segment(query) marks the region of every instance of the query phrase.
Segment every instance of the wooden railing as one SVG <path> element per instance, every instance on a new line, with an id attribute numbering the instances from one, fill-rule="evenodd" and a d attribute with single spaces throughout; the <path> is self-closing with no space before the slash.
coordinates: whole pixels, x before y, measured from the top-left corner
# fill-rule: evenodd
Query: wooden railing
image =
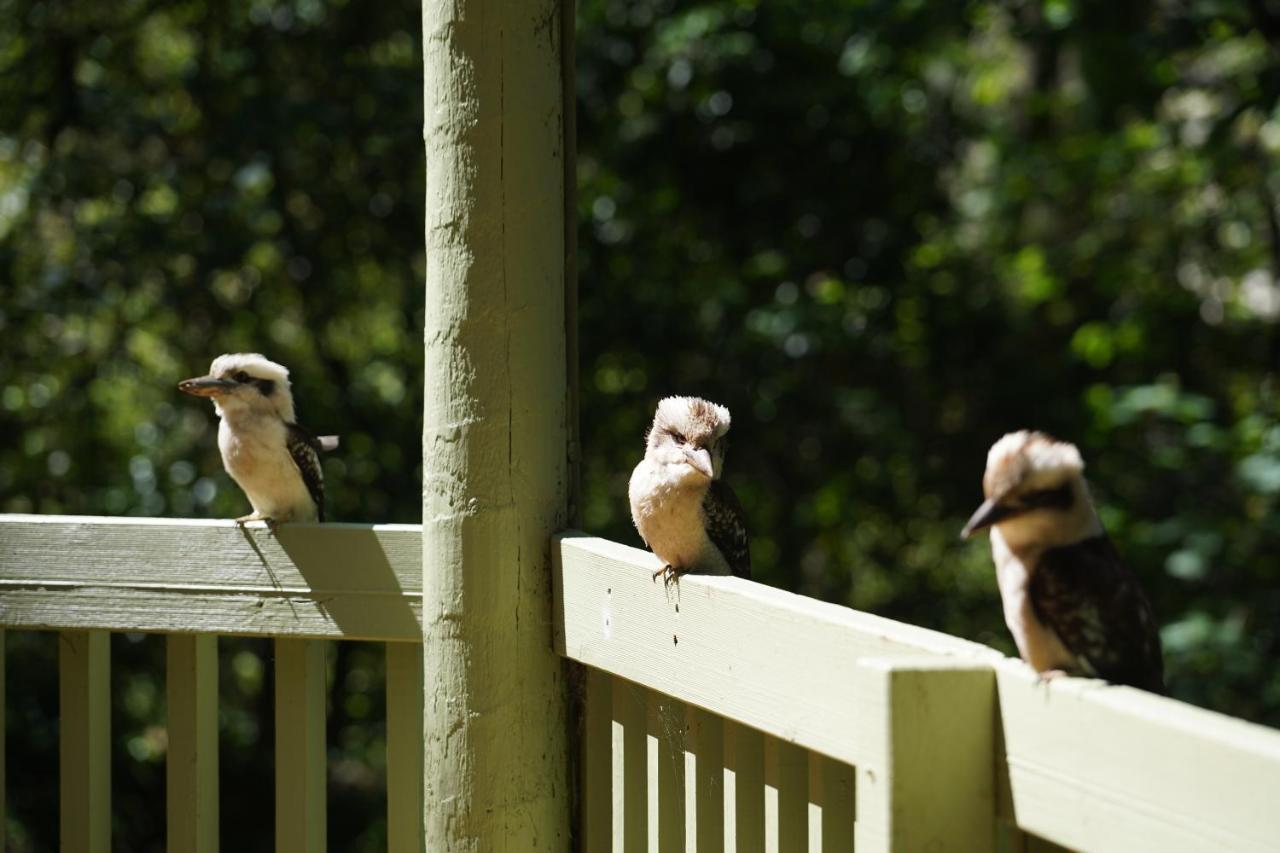
<path id="1" fill-rule="evenodd" d="M 1026 667 L 981 645 L 732 578 L 687 576 L 668 588 L 651 578 L 658 561 L 649 553 L 577 533 L 553 541 L 556 649 L 581 665 L 581 838 L 583 851 L 817 851 L 1046 849 L 1058 845 L 1087 850 L 1271 850 L 1280 836 L 1280 733 L 1139 691 L 1075 679 L 1040 683 Z M 229 522 L 0 515 L 0 628 L 60 631 L 62 848 L 103 852 L 110 847 L 109 631 L 147 631 L 167 634 L 169 850 L 212 851 L 218 848 L 216 635 L 274 636 L 276 660 L 276 849 L 316 851 L 325 849 L 324 640 L 341 639 L 386 642 L 389 850 L 422 850 L 421 531 L 415 526 L 324 525 L 242 530 Z M 0 826 L 6 774 L 0 750 Z M 0 715 L 3 711 L 3 659 L 0 655 Z"/>
<path id="2" fill-rule="evenodd" d="M 564 534 L 554 543 L 558 652 L 585 665 L 582 781 L 585 849 L 592 851 L 847 851 L 984 850 L 1052 849 L 1055 844 L 1083 850 L 1275 850 L 1280 833 L 1280 733 L 1134 689 L 1071 678 L 1040 683 L 1027 667 L 984 646 L 733 578 L 686 576 L 669 588 L 651 578 L 659 561 L 650 553 L 580 534 Z"/>
<path id="3" fill-rule="evenodd" d="M 326 848 L 325 640 L 356 640 L 386 642 L 388 847 L 390 851 L 416 853 L 422 849 L 422 734 L 421 531 L 416 525 L 288 525 L 271 536 L 261 524 L 245 530 L 228 521 L 0 515 L 0 628 L 60 631 L 60 829 L 63 851 L 110 850 L 110 760 L 109 631 L 166 633 L 168 850 L 198 853 L 218 851 L 217 635 L 249 635 L 275 637 L 276 850 L 319 852 Z M 0 727 L 3 731 L 3 658 L 0 654 Z M 0 750 L 0 780 L 21 781 L 15 773 L 6 774 Z M 0 829 L 4 826 L 4 799 L 0 792 Z"/>

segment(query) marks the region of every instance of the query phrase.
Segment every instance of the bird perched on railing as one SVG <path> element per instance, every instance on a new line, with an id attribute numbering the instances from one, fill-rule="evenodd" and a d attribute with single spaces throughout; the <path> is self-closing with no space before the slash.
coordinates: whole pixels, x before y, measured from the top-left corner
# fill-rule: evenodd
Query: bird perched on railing
<path id="1" fill-rule="evenodd" d="M 273 529 L 278 523 L 324 521 L 324 482 L 318 452 L 337 448 L 337 436 L 314 437 L 297 424 L 287 368 L 255 353 L 222 354 L 211 363 L 209 375 L 185 380 L 177 386 L 186 393 L 211 398 L 220 420 L 218 443 L 225 469 L 246 494 L 255 512 L 236 519 L 239 524 L 262 519 Z"/>
<path id="2" fill-rule="evenodd" d="M 1067 674 L 1095 677 L 1160 693 L 1165 692 L 1161 646 L 1152 609 L 1135 575 L 1126 567 L 1101 525 L 1083 476 L 1083 462 L 1077 447 L 1039 432 L 1021 431 L 1005 435 L 990 448 L 983 484 L 986 500 L 970 518 L 961 535 L 966 538 L 988 526 L 1005 619 L 1023 659 L 1045 677 Z"/>
<path id="3" fill-rule="evenodd" d="M 731 416 L 726 408 L 695 397 L 668 397 L 659 402 L 652 426 L 647 433 L 645 457 L 634 469 L 629 485 L 629 498 L 633 521 L 643 540 L 666 565 L 653 576 L 663 575 L 666 583 L 683 573 L 730 574 L 750 578 L 749 544 L 742 507 L 731 489 L 721 480 Z"/>

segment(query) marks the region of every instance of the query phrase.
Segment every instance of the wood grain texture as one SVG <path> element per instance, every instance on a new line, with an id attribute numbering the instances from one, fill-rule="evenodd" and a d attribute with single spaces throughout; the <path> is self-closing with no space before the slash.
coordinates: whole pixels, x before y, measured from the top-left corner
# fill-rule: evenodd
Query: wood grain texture
<path id="1" fill-rule="evenodd" d="M 1280 784 L 1280 732 L 1127 687 L 1114 687 L 1083 679 L 1059 679 L 1038 685 L 1019 665 L 997 667 L 1001 728 L 1006 752 L 997 772 L 1006 774 L 1010 795 L 1007 817 L 1025 831 L 1065 847 L 1106 851 L 1274 850 L 1280 834 L 1280 809 L 1275 808 Z"/>
<path id="2" fill-rule="evenodd" d="M 550 648 L 549 537 L 568 520 L 570 390 L 566 374 L 565 187 L 562 39 L 573 33 L 560 0 L 457 0 L 422 3 L 426 161 L 426 235 L 423 469 L 424 632 L 427 667 L 434 675 L 424 699 L 427 849 L 447 851 L 568 849 L 572 834 L 568 688 L 563 665 Z"/>
<path id="3" fill-rule="evenodd" d="M 417 525 L 282 525 L 274 536 L 261 523 L 242 528 L 229 521 L 60 516 L 0 515 L 0 625 L 37 629 L 100 629 L 141 632 L 234 634 L 420 642 L 421 534 Z"/>
<path id="4" fill-rule="evenodd" d="M 777 590 L 737 578 L 686 575 L 667 589 L 651 575 L 661 564 L 651 553 L 595 538 L 567 534 L 559 539 L 557 646 L 568 657 L 615 674 L 779 738 L 855 764 L 859 704 L 853 676 L 858 659 L 867 655 L 918 654 L 923 650 L 963 649 L 991 661 L 1002 657 L 994 651 L 947 636 Z"/>
<path id="5" fill-rule="evenodd" d="M 219 847 L 218 661 L 216 637 L 211 635 L 175 635 L 166 637 L 166 682 L 168 747 L 166 761 L 166 849 L 171 853 L 217 853 Z"/>
<path id="6" fill-rule="evenodd" d="M 110 680 L 110 639 L 108 633 L 95 631 L 65 631 L 59 637 L 59 725 L 60 849 L 66 853 L 107 853 L 111 849 Z"/>

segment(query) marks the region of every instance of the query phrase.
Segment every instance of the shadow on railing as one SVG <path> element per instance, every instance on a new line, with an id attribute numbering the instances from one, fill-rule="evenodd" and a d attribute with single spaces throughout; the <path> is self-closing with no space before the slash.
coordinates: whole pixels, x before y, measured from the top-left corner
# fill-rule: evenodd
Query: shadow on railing
<path id="1" fill-rule="evenodd" d="M 217 635 L 261 635 L 275 639 L 275 717 L 276 851 L 319 851 L 326 846 L 326 639 L 386 642 L 388 846 L 393 852 L 422 850 L 422 737 L 421 528 L 407 525 L 287 525 L 271 535 L 263 524 L 242 528 L 229 521 L 0 515 L 0 642 L 5 628 L 60 631 L 60 830 L 63 850 L 108 851 L 111 845 L 110 678 L 109 631 L 166 633 L 168 849 L 206 853 L 219 850 Z M 4 702 L 0 688 L 0 727 L 3 731 Z M 0 795 L 0 827 L 4 826 L 4 799 Z M 5 776 L 0 750 L 0 791 Z"/>
<path id="2" fill-rule="evenodd" d="M 849 850 L 855 837 L 858 850 L 979 850 L 1066 847 L 1087 850 L 1273 850 L 1280 826 L 1273 799 L 1280 788 L 1280 732 L 1137 690 L 1079 678 L 1040 682 L 1028 667 L 979 644 L 732 578 L 687 576 L 669 590 L 651 579 L 659 561 L 649 552 L 570 532 L 555 541 L 556 650 L 587 667 L 583 754 L 584 832 L 589 850 L 702 850 Z"/>

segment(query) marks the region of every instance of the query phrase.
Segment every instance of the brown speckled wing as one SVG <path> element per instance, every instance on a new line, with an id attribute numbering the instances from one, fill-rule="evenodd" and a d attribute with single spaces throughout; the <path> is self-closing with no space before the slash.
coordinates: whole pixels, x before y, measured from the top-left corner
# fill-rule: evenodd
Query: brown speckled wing
<path id="1" fill-rule="evenodd" d="M 319 457 L 319 453 L 322 448 L 321 442 L 297 424 L 288 423 L 287 428 L 287 448 L 302 477 L 305 485 L 317 509 L 317 518 L 319 522 L 325 522 L 324 491 L 323 474 Z"/>
<path id="2" fill-rule="evenodd" d="M 1104 535 L 1044 552 L 1032 577 L 1029 592 L 1036 615 L 1055 631 L 1071 652 L 1088 663 L 1096 675 L 1112 683 L 1125 684 L 1160 693 L 1165 693 L 1161 645 L 1152 609 L 1135 576 L 1122 561 L 1111 541 Z"/>
<path id="3" fill-rule="evenodd" d="M 751 577 L 749 542 L 743 508 L 733 491 L 721 480 L 713 480 L 703 500 L 702 507 L 708 536 L 724 557 L 734 575 L 747 579 Z"/>

